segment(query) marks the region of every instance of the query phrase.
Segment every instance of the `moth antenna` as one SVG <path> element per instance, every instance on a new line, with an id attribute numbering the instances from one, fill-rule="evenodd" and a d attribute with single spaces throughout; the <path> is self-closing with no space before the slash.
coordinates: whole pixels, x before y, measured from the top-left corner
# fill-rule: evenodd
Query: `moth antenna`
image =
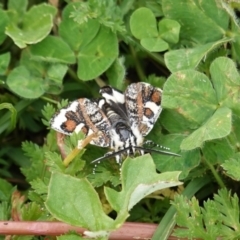
<path id="1" fill-rule="evenodd" d="M 96 159 L 89 163 L 91 163 L 91 164 L 105 160 L 116 156 L 122 154 L 120 153 L 126 152 L 129 148 L 130 150 L 131 146 L 120 150 L 116 152 L 112 152 L 108 153 L 101 157 Z"/>
<path id="2" fill-rule="evenodd" d="M 151 152 L 165 155 L 167 155 L 179 157 L 181 157 L 181 155 L 171 152 L 160 150 L 146 148 L 138 146 L 134 146 L 135 150 L 136 149 L 142 150 L 149 153 L 153 153 Z"/>
<path id="3" fill-rule="evenodd" d="M 146 148 L 138 146 L 134 146 L 135 150 L 136 149 L 150 153 L 152 152 L 160 154 L 173 156 L 180 157 L 181 157 L 181 155 L 171 152 L 160 150 Z M 130 147 L 132 146 L 128 147 L 124 149 L 120 150 L 116 152 L 112 152 L 108 153 L 103 156 L 92 161 L 91 164 L 105 160 L 116 156 L 116 155 L 120 155 L 121 153 L 125 152 L 129 149 L 132 148 Z"/>

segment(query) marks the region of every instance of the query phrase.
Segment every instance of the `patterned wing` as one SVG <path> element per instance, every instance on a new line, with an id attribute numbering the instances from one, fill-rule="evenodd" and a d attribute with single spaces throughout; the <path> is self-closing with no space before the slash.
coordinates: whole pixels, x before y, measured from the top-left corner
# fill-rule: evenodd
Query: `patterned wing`
<path id="1" fill-rule="evenodd" d="M 110 146 L 110 142 L 109 131 L 111 125 L 108 119 L 96 102 L 90 100 L 85 98 L 81 98 L 72 102 L 66 107 L 62 109 L 54 115 L 50 121 L 51 127 L 52 128 L 57 131 L 70 136 L 73 132 L 77 133 L 81 131 L 87 136 L 93 133 L 98 133 L 97 137 L 92 139 L 91 144 L 103 147 L 107 147 Z"/>
<path id="2" fill-rule="evenodd" d="M 139 130 L 144 137 L 150 132 L 158 118 L 162 110 L 161 105 L 162 90 L 151 85 L 143 82 L 138 83 L 134 83 L 128 86 L 125 92 L 125 101 L 126 109 L 131 125 L 135 124 L 138 125 Z"/>

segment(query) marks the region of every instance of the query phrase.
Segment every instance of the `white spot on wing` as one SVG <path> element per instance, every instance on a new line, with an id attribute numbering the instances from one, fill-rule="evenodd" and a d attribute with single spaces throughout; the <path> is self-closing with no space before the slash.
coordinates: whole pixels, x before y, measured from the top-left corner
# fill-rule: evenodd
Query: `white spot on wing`
<path id="1" fill-rule="evenodd" d="M 74 102 L 70 103 L 68 107 L 66 108 L 61 109 L 58 114 L 55 115 L 51 120 L 51 128 L 53 128 L 55 130 L 65 134 L 69 135 L 72 133 L 69 133 L 63 130 L 61 127 L 62 124 L 67 121 L 67 118 L 65 116 L 67 112 L 71 111 L 76 112 L 76 110 L 79 104 L 78 101 L 72 101 Z"/>
<path id="2" fill-rule="evenodd" d="M 77 125 L 74 131 L 74 132 L 79 133 L 81 130 L 85 125 L 84 123 L 81 123 Z"/>
<path id="3" fill-rule="evenodd" d="M 145 106 L 143 107 L 148 108 L 152 110 L 154 114 L 157 114 L 161 112 L 162 108 L 160 106 L 156 105 L 156 103 L 149 101 L 147 102 L 146 102 Z"/>
<path id="4" fill-rule="evenodd" d="M 102 109 L 103 105 L 105 104 L 105 100 L 104 99 L 100 99 L 98 103 L 99 108 Z"/>

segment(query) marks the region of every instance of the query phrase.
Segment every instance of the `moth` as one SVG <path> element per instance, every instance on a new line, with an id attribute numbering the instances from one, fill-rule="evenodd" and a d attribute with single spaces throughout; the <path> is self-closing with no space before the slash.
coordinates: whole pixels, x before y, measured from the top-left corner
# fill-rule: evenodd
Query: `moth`
<path id="1" fill-rule="evenodd" d="M 105 155 L 91 162 L 94 163 L 108 158 L 115 157 L 117 162 L 120 163 L 124 156 L 134 155 L 136 153 L 143 154 L 146 152 L 157 152 L 163 154 L 167 154 L 175 156 L 180 156 L 177 154 L 170 152 L 143 147 L 145 142 L 144 139 L 152 129 L 158 118 L 162 110 L 161 104 L 162 90 L 147 83 L 139 82 L 128 86 L 124 93 L 110 86 L 106 86 L 100 89 L 100 93 L 102 97 L 96 100 L 92 100 L 85 98 L 78 99 L 72 102 L 67 106 L 63 108 L 52 117 L 50 121 L 51 128 L 63 134 L 70 135 L 74 132 L 83 132 L 86 137 L 96 132 L 96 134 L 89 143 L 101 147 L 107 147 L 113 150 Z"/>

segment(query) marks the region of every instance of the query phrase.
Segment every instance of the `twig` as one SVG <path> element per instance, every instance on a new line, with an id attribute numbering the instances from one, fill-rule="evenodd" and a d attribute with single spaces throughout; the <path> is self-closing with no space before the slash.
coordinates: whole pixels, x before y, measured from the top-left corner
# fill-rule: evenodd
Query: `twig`
<path id="1" fill-rule="evenodd" d="M 69 225 L 65 223 L 59 222 L 37 222 L 21 221 L 17 222 L 11 221 L 0 221 L 0 235 L 47 235 L 56 236 L 64 234 L 70 231 L 75 231 L 80 234 L 84 236 L 84 232 L 86 229 Z M 133 223 L 130 222 L 123 224 L 123 226 L 117 230 L 111 233 L 109 239 L 112 240 L 130 240 L 134 239 L 143 240 L 150 239 L 157 227 L 157 224 L 137 223 Z M 177 240 L 177 237 L 170 236 L 168 240 Z"/>

